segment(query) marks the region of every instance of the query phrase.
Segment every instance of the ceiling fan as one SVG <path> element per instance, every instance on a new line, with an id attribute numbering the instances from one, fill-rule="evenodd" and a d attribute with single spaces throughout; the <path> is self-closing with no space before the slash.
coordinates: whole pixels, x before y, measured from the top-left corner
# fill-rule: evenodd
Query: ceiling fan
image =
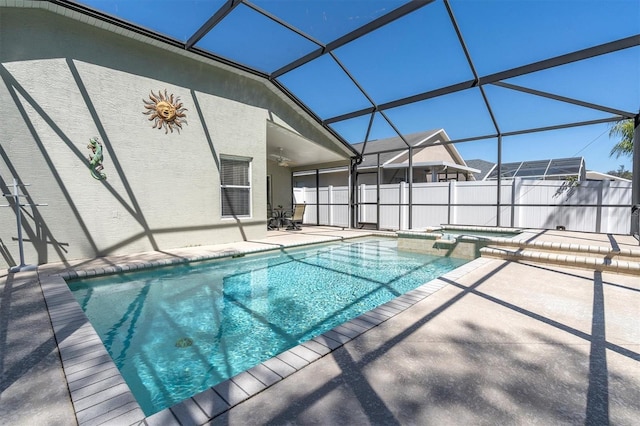
<path id="1" fill-rule="evenodd" d="M 277 154 L 270 154 L 270 157 L 274 158 L 274 159 L 280 167 L 288 167 L 290 162 L 293 161 L 283 155 L 283 148 L 280 147 Z"/>

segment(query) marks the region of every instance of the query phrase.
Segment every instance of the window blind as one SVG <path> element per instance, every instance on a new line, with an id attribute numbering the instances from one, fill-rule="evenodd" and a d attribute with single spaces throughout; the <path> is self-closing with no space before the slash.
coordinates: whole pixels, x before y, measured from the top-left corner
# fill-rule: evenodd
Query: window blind
<path id="1" fill-rule="evenodd" d="M 221 184 L 227 186 L 250 186 L 249 177 L 249 161 L 236 160 L 221 158 Z"/>
<path id="2" fill-rule="evenodd" d="M 251 192 L 250 179 L 250 161 L 238 159 L 221 158 L 221 197 L 222 217 L 237 216 L 250 216 L 251 213 L 250 208 Z"/>

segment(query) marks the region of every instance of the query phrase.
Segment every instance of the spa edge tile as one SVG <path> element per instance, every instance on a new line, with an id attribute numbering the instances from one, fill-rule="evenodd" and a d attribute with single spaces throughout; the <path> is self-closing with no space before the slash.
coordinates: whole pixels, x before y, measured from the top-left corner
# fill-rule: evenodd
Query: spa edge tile
<path id="1" fill-rule="evenodd" d="M 68 362 L 64 362 L 64 368 L 66 373 L 70 375 L 86 370 L 89 370 L 102 364 L 107 363 L 112 363 L 113 361 L 109 355 L 105 352 L 97 356 L 84 361 L 79 362 L 72 365 L 68 365 Z"/>
<path id="2" fill-rule="evenodd" d="M 145 418 L 142 425 L 151 426 L 181 426 L 180 424 L 171 411 L 168 408 Z"/>
<path id="3" fill-rule="evenodd" d="M 331 352 L 331 349 L 326 346 L 319 343 L 314 340 L 310 340 L 303 343 L 301 345 L 323 356 Z"/>
<path id="4" fill-rule="evenodd" d="M 277 374 L 282 378 L 284 378 L 298 371 L 293 367 L 280 359 L 276 357 L 273 357 L 261 363 Z"/>
<path id="5" fill-rule="evenodd" d="M 192 398 L 188 398 L 170 407 L 170 410 L 182 425 L 199 425 L 203 424 L 209 420 L 209 417 Z"/>
<path id="6" fill-rule="evenodd" d="M 236 384 L 244 391 L 249 395 L 254 395 L 266 388 L 266 385 L 252 375 L 245 371 L 246 372 L 239 373 L 230 379 Z"/>
<path id="7" fill-rule="evenodd" d="M 58 342 L 58 348 L 62 351 L 68 349 L 73 348 L 77 345 L 84 344 L 88 342 L 102 342 L 98 336 L 94 333 L 72 333 L 65 337 L 63 337 L 59 332 L 55 335 Z"/>
<path id="8" fill-rule="evenodd" d="M 378 325 L 386 321 L 388 319 L 377 315 L 372 315 L 367 312 L 363 314 L 359 317 L 365 318 L 376 325 Z"/>
<path id="9" fill-rule="evenodd" d="M 103 373 L 116 367 L 112 360 L 111 361 L 96 365 L 86 369 L 78 371 L 74 373 L 68 373 L 65 371 L 66 376 L 69 384 L 79 380 L 83 380 L 83 384 L 95 379 L 94 377 Z"/>
<path id="10" fill-rule="evenodd" d="M 133 409 L 138 405 L 130 392 L 125 394 L 121 394 L 115 397 L 101 402 L 86 409 L 77 412 L 76 414 L 79 424 L 93 424 L 97 425 L 112 418 L 129 411 Z"/>
<path id="11" fill-rule="evenodd" d="M 412 291 L 410 291 L 401 296 L 402 300 L 417 302 L 422 300 L 423 298 L 424 300 L 424 296 L 417 294 Z"/>
<path id="12" fill-rule="evenodd" d="M 130 390 L 126 383 L 122 382 L 113 386 L 104 387 L 96 392 L 81 398 L 72 399 L 77 411 L 81 411 L 101 403 L 106 400 L 112 399 L 125 394 L 129 394 Z"/>
<path id="13" fill-rule="evenodd" d="M 204 391 L 192 397 L 192 398 L 209 418 L 212 418 L 229 409 L 229 404 L 217 393 L 212 389 L 208 389 Z"/>
<path id="14" fill-rule="evenodd" d="M 54 326 L 65 326 L 69 324 L 74 324 L 78 326 L 82 326 L 85 323 L 89 322 L 85 314 L 79 309 L 73 309 L 65 308 L 65 311 L 55 312 L 50 316 L 51 321 Z"/>
<path id="15" fill-rule="evenodd" d="M 145 415 L 137 404 L 130 404 L 131 409 L 129 411 L 125 411 L 129 406 L 125 406 L 115 412 L 109 414 L 114 414 L 115 416 L 104 422 L 100 423 L 100 426 L 111 426 L 134 425 L 139 425 L 144 426 L 144 421 Z M 103 416 L 103 419 L 108 417 L 110 416 Z"/>
<path id="16" fill-rule="evenodd" d="M 399 303 L 401 303 L 407 305 L 407 308 L 412 306 L 419 301 L 414 297 L 409 297 L 404 294 L 394 299 L 394 302 Z"/>
<path id="17" fill-rule="evenodd" d="M 226 380 L 214 386 L 212 389 L 222 397 L 231 407 L 234 406 L 248 398 L 250 395 L 245 392 L 244 390 L 231 380 Z"/>
<path id="18" fill-rule="evenodd" d="M 376 326 L 380 323 L 379 322 L 378 320 L 373 318 L 364 316 L 362 314 L 351 320 L 352 321 L 364 327 L 371 328 Z"/>
<path id="19" fill-rule="evenodd" d="M 381 321 L 385 321 L 393 316 L 387 312 L 381 311 L 376 308 L 376 309 L 369 311 L 366 312 L 362 315 L 373 317 L 380 320 Z"/>
<path id="20" fill-rule="evenodd" d="M 73 366 L 83 362 L 91 360 L 104 355 L 106 351 L 103 345 L 99 345 L 95 342 L 94 344 L 77 349 L 73 351 L 67 350 L 61 352 L 61 358 L 64 363 L 66 369 Z"/>
<path id="21" fill-rule="evenodd" d="M 393 307 L 386 303 L 384 304 L 379 306 L 375 309 L 380 310 L 386 312 L 391 316 L 393 316 L 404 310 L 405 309 L 401 309 Z"/>
<path id="22" fill-rule="evenodd" d="M 270 386 L 283 378 L 263 364 L 259 364 L 246 371 L 253 376 L 265 385 Z M 328 348 L 318 344 L 317 345 L 323 347 L 329 352 Z"/>
<path id="23" fill-rule="evenodd" d="M 308 348 L 303 345 L 299 345 L 294 347 L 289 350 L 309 363 L 313 362 L 321 357 L 322 355 Z"/>
<path id="24" fill-rule="evenodd" d="M 336 332 L 332 330 L 330 330 L 322 334 L 325 336 L 342 344 L 349 342 L 352 339 L 342 334 Z"/>
<path id="25" fill-rule="evenodd" d="M 96 352 L 100 352 L 105 350 L 104 345 L 99 341 L 89 341 L 78 344 L 60 351 L 61 359 L 64 361 L 70 361 L 77 357 Z"/>
<path id="26" fill-rule="evenodd" d="M 364 330 L 368 330 L 376 326 L 377 325 L 365 319 L 367 318 L 360 318 L 360 316 L 357 317 L 352 319 L 346 323 L 345 324 L 354 325 L 366 329 Z"/>
<path id="27" fill-rule="evenodd" d="M 412 305 L 408 304 L 405 302 L 398 301 L 397 298 L 389 301 L 384 305 L 387 305 L 396 308 L 400 310 L 405 310 L 410 306 Z"/>
<path id="28" fill-rule="evenodd" d="M 94 381 L 94 383 L 81 387 L 73 389 L 69 386 L 71 393 L 72 400 L 76 401 L 90 396 L 95 394 L 105 389 L 117 386 L 123 384 L 125 384 L 124 380 L 120 374 L 113 374 L 107 377 L 106 377 L 101 380 Z"/>
<path id="29" fill-rule="evenodd" d="M 366 326 L 360 325 L 360 324 L 364 323 L 361 321 L 358 323 L 352 320 L 348 321 L 348 322 L 341 324 L 341 326 L 352 330 L 359 333 L 359 334 L 363 333 L 373 327 L 373 325 L 366 323 L 368 326 L 364 327 Z"/>
<path id="30" fill-rule="evenodd" d="M 352 339 L 362 334 L 362 331 L 346 327 L 343 325 L 339 325 L 335 327 L 331 330 L 333 331 L 340 334 Z"/>
<path id="31" fill-rule="evenodd" d="M 312 339 L 311 340 L 329 348 L 329 349 L 334 350 L 343 345 L 343 343 L 324 335 L 317 336 Z"/>
<path id="32" fill-rule="evenodd" d="M 281 353 L 275 356 L 297 370 L 303 368 L 310 363 L 290 350 Z"/>
<path id="33" fill-rule="evenodd" d="M 409 291 L 409 292 L 411 295 L 415 295 L 419 297 L 425 297 L 429 295 L 429 293 L 423 290 L 422 287 L 423 286 L 419 286 L 414 289 Z"/>

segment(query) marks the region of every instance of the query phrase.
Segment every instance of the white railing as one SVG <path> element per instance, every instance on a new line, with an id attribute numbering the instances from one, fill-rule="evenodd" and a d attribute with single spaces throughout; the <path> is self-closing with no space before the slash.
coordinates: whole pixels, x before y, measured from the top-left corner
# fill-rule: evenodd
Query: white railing
<path id="1" fill-rule="evenodd" d="M 584 181 L 576 185 L 563 181 L 524 180 L 502 181 L 500 196 L 500 223 L 498 223 L 496 181 L 468 182 L 421 183 L 413 184 L 411 213 L 412 229 L 419 229 L 434 225 L 447 224 L 553 229 L 563 227 L 567 230 L 624 234 L 630 233 L 631 195 L 631 183 L 614 181 Z M 379 196 L 381 202 L 377 203 L 378 191 L 376 185 L 359 185 L 358 190 L 358 224 L 378 224 L 380 229 L 403 230 L 409 229 L 409 185 L 403 182 L 399 184 L 380 185 Z M 294 198 L 296 203 L 306 202 L 307 206 L 304 223 L 346 227 L 350 225 L 349 190 L 348 186 L 329 186 L 320 188 L 294 188 Z"/>

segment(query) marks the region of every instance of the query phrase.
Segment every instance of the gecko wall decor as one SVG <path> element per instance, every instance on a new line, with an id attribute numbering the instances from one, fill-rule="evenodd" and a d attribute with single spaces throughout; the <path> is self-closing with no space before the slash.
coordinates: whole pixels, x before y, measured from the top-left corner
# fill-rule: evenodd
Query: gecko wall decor
<path id="1" fill-rule="evenodd" d="M 94 137 L 89 140 L 89 144 L 86 146 L 93 152 L 88 156 L 89 161 L 89 165 L 91 174 L 95 179 L 99 180 L 103 180 L 107 178 L 106 174 L 102 172 L 103 168 L 103 148 L 102 144 L 98 139 L 98 137 Z"/>

